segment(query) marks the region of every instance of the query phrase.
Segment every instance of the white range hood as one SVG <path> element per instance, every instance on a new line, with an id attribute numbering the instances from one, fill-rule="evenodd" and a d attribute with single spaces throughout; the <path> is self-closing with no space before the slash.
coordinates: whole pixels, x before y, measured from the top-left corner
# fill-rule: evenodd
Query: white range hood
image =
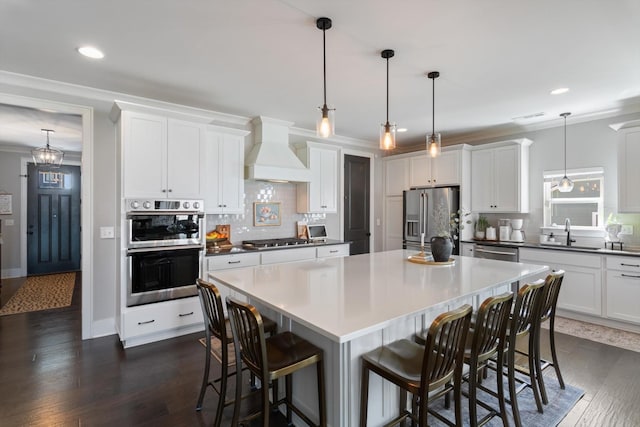
<path id="1" fill-rule="evenodd" d="M 245 159 L 245 175 L 247 179 L 283 182 L 309 182 L 311 178 L 311 172 L 296 155 L 289 146 L 289 128 L 294 123 L 259 116 L 252 120 L 254 131 L 254 145 Z"/>

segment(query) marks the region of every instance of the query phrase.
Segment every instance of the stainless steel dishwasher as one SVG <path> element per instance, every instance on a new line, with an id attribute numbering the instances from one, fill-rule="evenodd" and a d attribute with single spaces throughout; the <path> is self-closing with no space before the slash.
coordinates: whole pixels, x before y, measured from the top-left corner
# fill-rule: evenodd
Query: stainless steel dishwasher
<path id="1" fill-rule="evenodd" d="M 499 260 L 507 261 L 518 262 L 518 248 L 516 247 L 491 246 L 487 245 L 476 244 L 474 245 L 473 256 L 479 258 Z"/>

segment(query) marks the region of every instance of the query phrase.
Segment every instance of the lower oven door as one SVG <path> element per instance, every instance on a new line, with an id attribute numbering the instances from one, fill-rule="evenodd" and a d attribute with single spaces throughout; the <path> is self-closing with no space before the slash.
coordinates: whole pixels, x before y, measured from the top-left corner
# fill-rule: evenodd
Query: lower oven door
<path id="1" fill-rule="evenodd" d="M 200 275 L 202 247 L 181 247 L 145 250 L 146 249 L 134 249 L 128 251 L 128 269 L 129 273 L 127 295 L 127 306 L 132 306 L 192 296 L 197 295 L 196 280 Z"/>

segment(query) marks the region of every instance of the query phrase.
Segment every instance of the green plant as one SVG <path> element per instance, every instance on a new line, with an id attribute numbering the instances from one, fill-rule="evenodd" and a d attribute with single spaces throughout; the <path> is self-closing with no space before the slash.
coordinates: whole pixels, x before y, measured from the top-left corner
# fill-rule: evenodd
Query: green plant
<path id="1" fill-rule="evenodd" d="M 476 223 L 476 231 L 485 232 L 487 227 L 489 227 L 489 223 L 486 217 L 480 215 L 477 220 Z"/>

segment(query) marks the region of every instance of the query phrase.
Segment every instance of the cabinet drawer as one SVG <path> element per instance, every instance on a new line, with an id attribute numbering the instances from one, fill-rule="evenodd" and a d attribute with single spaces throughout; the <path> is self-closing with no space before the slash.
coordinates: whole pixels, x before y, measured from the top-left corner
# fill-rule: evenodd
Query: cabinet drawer
<path id="1" fill-rule="evenodd" d="M 209 271 L 226 269 L 244 267 L 259 265 L 260 263 L 260 254 L 256 253 L 246 253 L 244 254 L 240 254 L 220 255 L 208 257 L 207 262 L 207 270 Z"/>
<path id="2" fill-rule="evenodd" d="M 163 317 L 162 310 L 157 306 L 166 304 L 158 303 L 160 304 L 152 304 L 128 309 L 123 315 L 123 323 L 124 337 L 127 338 L 154 333 L 168 328 L 169 321 L 164 315 Z"/>
<path id="3" fill-rule="evenodd" d="M 539 249 L 519 248 L 519 258 L 521 262 L 527 262 L 559 265 L 563 266 L 568 265 L 589 268 L 593 268 L 600 269 L 602 265 L 602 257 L 599 255 L 574 252 L 559 250 Z"/>
<path id="4" fill-rule="evenodd" d="M 202 324 L 204 329 L 202 308 L 198 297 L 186 298 L 172 301 L 172 304 L 164 310 L 162 314 L 167 317 L 168 325 L 169 328 L 174 328 L 196 324 Z"/>
<path id="5" fill-rule="evenodd" d="M 612 269 L 615 270 L 625 271 L 633 273 L 637 273 L 637 275 L 640 275 L 640 257 L 633 257 L 615 256 L 609 255 L 605 257 L 606 259 L 606 268 L 610 270 Z"/>
<path id="6" fill-rule="evenodd" d="M 312 247 L 305 248 L 300 248 L 266 251 L 261 254 L 261 264 L 270 264 L 282 262 L 287 262 L 311 259 L 316 258 L 316 248 Z"/>
<path id="7" fill-rule="evenodd" d="M 333 245 L 329 246 L 323 246 L 317 248 L 317 258 L 334 257 L 342 257 L 349 256 L 350 251 L 349 250 L 349 245 Z"/>

